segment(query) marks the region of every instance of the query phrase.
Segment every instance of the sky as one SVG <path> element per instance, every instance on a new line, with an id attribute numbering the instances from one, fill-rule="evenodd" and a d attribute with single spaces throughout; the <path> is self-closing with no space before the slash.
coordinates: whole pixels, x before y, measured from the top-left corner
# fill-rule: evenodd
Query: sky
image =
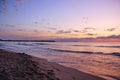
<path id="1" fill-rule="evenodd" d="M 106 37 L 114 35 L 120 35 L 120 0 L 0 0 L 0 39 L 47 39 L 66 38 L 86 38 L 90 37 L 94 38 L 99 37 Z"/>

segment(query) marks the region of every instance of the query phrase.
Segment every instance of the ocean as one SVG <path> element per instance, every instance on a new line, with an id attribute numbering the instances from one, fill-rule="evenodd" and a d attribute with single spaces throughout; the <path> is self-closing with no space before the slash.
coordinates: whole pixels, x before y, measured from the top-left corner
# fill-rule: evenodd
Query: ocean
<path id="1" fill-rule="evenodd" d="M 98 76 L 102 77 L 108 80 L 120 80 L 120 42 L 7 42 L 1 41 L 0 44 L 0 48 L 12 51 L 23 53 L 27 53 L 27 54 L 42 58 L 44 58 L 51 62 L 55 62 L 65 66 L 71 67 L 84 72 Z"/>

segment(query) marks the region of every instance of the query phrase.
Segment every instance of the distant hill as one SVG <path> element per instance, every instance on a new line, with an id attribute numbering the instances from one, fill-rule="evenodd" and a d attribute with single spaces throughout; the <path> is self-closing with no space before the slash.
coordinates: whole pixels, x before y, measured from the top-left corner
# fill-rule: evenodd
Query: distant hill
<path id="1" fill-rule="evenodd" d="M 4 41 L 13 42 L 55 42 L 57 41 L 51 40 L 4 40 L 0 39 L 0 41 Z"/>

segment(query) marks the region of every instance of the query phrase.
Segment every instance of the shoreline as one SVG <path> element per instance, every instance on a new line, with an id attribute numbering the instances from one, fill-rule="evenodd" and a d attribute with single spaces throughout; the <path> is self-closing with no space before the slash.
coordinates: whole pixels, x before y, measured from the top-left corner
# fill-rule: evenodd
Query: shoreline
<path id="1" fill-rule="evenodd" d="M 56 63 L 49 62 L 45 59 L 40 58 L 36 57 L 23 53 L 18 53 L 14 52 L 1 49 L 0 50 L 0 79 L 13 80 L 27 80 L 25 79 L 30 80 L 106 80 L 97 76 L 92 75 L 87 73 L 82 72 L 75 69 L 63 66 Z"/>

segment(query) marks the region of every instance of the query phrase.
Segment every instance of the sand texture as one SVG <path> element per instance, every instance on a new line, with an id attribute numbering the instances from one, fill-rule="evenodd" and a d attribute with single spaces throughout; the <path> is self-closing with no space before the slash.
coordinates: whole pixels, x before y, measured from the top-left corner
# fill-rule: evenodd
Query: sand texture
<path id="1" fill-rule="evenodd" d="M 105 79 L 95 76 L 85 73 L 79 71 L 75 69 L 70 68 L 54 63 L 48 62 L 48 61 L 44 59 L 31 56 L 24 53 L 17 53 L 0 49 L 0 80 L 105 80 Z"/>

